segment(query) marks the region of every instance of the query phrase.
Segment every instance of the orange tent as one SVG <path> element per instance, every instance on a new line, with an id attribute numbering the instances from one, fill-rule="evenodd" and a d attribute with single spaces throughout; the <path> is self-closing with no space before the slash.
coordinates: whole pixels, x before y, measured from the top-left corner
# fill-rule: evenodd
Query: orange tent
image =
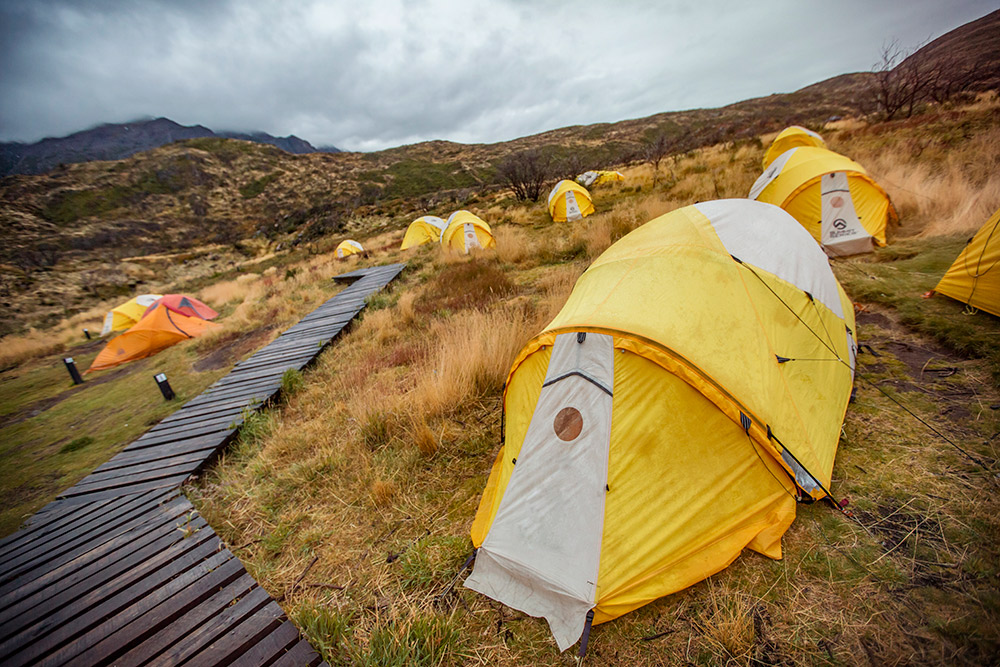
<path id="1" fill-rule="evenodd" d="M 211 320 L 218 316 L 217 312 L 196 298 L 180 294 L 167 294 L 154 301 L 144 312 L 143 317 L 153 311 L 157 306 L 161 304 L 173 311 L 187 317 L 196 317 L 206 320 Z"/>
<path id="2" fill-rule="evenodd" d="M 111 368 L 120 364 L 154 355 L 158 352 L 184 340 L 196 337 L 220 325 L 195 317 L 187 317 L 161 305 L 145 315 L 141 320 L 121 335 L 110 341 L 94 360 L 87 372 Z"/>

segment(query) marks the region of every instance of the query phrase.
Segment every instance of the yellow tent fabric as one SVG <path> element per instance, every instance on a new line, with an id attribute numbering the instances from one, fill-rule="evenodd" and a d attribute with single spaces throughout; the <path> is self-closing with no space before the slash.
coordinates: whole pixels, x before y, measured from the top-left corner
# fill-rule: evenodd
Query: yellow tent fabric
<path id="1" fill-rule="evenodd" d="M 477 216 L 466 210 L 460 210 L 452 213 L 447 220 L 447 226 L 441 236 L 441 243 L 444 247 L 466 253 L 475 248 L 489 249 L 495 246 L 495 241 L 489 225 Z"/>
<path id="2" fill-rule="evenodd" d="M 833 257 L 842 254 L 823 241 L 823 177 L 830 174 L 844 174 L 849 191 L 848 202 L 853 204 L 853 211 L 864 230 L 878 246 L 886 246 L 888 229 L 898 222 L 898 215 L 887 194 L 868 174 L 864 167 L 849 158 L 824 148 L 798 147 L 786 152 L 764 171 L 751 190 L 750 198 L 780 206 L 794 217 Z"/>
<path id="3" fill-rule="evenodd" d="M 159 294 L 143 294 L 135 297 L 107 312 L 101 334 L 103 336 L 113 332 L 127 329 L 140 320 L 148 307 L 163 296 Z"/>
<path id="4" fill-rule="evenodd" d="M 595 610 L 594 623 L 611 620 L 651 601 L 691 585 L 726 567 L 747 547 L 774 558 L 781 558 L 781 537 L 794 519 L 796 493 L 822 499 L 829 487 L 841 427 L 851 391 L 856 350 L 852 304 L 836 280 L 821 249 L 788 214 L 774 206 L 746 200 L 723 200 L 688 206 L 655 219 L 616 242 L 581 276 L 561 312 L 515 358 L 504 391 L 505 439 L 491 472 L 471 530 L 477 562 L 465 585 L 534 616 L 545 616 L 562 651 L 579 638 L 587 610 Z"/>
<path id="5" fill-rule="evenodd" d="M 592 186 L 624 181 L 624 176 L 620 171 L 598 170 L 596 171 L 588 171 L 581 174 L 576 177 L 576 182 L 585 187 L 590 187 Z"/>
<path id="6" fill-rule="evenodd" d="M 598 171 L 596 180 L 594 181 L 594 185 L 600 185 L 624 181 L 624 175 L 617 171 Z"/>
<path id="7" fill-rule="evenodd" d="M 364 249 L 360 243 L 352 240 L 345 240 L 338 245 L 335 251 L 335 256 L 339 259 L 343 259 L 352 255 L 364 253 Z"/>
<path id="8" fill-rule="evenodd" d="M 106 369 L 131 361 L 151 356 L 164 349 L 189 338 L 194 338 L 219 325 L 197 317 L 188 317 L 172 311 L 161 304 L 124 333 L 110 341 L 94 360 L 87 372 Z"/>
<path id="9" fill-rule="evenodd" d="M 772 142 L 765 154 L 762 165 L 765 169 L 778 157 L 789 149 L 797 147 L 812 147 L 827 148 L 826 143 L 819 134 L 800 126 L 791 126 L 781 131 Z"/>
<path id="10" fill-rule="evenodd" d="M 553 220 L 557 222 L 562 222 L 578 220 L 593 213 L 594 208 L 590 194 L 586 188 L 573 181 L 567 180 L 562 180 L 555 185 L 548 196 L 548 211 Z"/>
<path id="11" fill-rule="evenodd" d="M 1000 317 L 1000 268 L 996 268 L 1000 260 L 1000 208 L 992 216 L 965 246 L 955 261 L 936 286 L 935 291 L 979 309 Z"/>
<path id="12" fill-rule="evenodd" d="M 440 242 L 441 235 L 446 226 L 445 221 L 438 217 L 434 216 L 421 216 L 412 222 L 407 229 L 401 245 L 403 250 L 423 244 Z"/>

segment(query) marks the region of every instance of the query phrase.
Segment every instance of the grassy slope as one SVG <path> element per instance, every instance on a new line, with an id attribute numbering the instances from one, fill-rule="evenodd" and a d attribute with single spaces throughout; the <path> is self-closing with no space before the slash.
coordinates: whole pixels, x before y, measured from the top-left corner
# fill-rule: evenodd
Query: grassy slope
<path id="1" fill-rule="evenodd" d="M 446 601 L 437 598 L 471 549 L 467 532 L 499 441 L 499 402 L 502 380 L 516 349 L 554 314 L 589 261 L 619 236 L 651 217 L 692 201 L 743 194 L 757 173 L 761 149 L 744 145 L 713 148 L 667 164 L 654 187 L 648 169 L 629 169 L 625 185 L 597 191 L 598 214 L 573 227 L 548 224 L 540 206 L 524 207 L 502 200 L 479 211 L 496 224 L 499 250 L 470 261 L 448 257 L 426 247 L 407 257 L 391 249 L 371 261 L 410 259 L 413 264 L 391 293 L 306 377 L 305 388 L 282 409 L 261 418 L 253 432 L 191 491 L 206 516 L 273 596 L 284 595 L 283 605 L 332 664 L 568 664 L 571 656 L 557 654 L 544 624 L 459 587 Z M 591 639 L 590 664 L 789 664 L 990 663 L 1000 658 L 999 519 L 994 479 L 898 406 L 897 401 L 959 445 L 995 466 L 1000 418 L 991 347 L 1000 326 L 990 315 L 963 316 L 961 306 L 944 299 L 920 300 L 962 245 L 954 235 L 906 238 L 872 258 L 839 262 L 836 270 L 855 299 L 865 301 L 858 334 L 882 356 L 861 355 L 856 396 L 846 419 L 832 490 L 850 500 L 860 525 L 821 505 L 803 506 L 784 540 L 784 558 L 777 562 L 749 552 L 712 578 L 597 628 Z M 915 235 L 942 215 L 930 180 L 925 199 L 907 208 L 907 233 Z M 845 152 L 864 153 L 878 138 L 863 127 L 830 136 Z M 898 147 L 893 156 L 904 171 L 920 160 Z M 878 133 L 908 137 L 906 125 L 878 129 Z M 987 126 L 953 151 L 970 150 Z"/>

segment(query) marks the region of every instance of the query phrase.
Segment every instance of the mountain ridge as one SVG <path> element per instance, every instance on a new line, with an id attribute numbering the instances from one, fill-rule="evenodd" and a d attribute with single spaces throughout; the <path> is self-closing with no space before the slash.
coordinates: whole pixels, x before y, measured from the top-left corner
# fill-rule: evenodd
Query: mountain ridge
<path id="1" fill-rule="evenodd" d="M 314 147 L 311 143 L 296 136 L 277 137 L 261 131 L 245 133 L 232 131 L 216 132 L 200 124 L 185 126 L 165 117 L 118 123 L 105 123 L 61 137 L 47 137 L 34 143 L 16 142 L 0 143 L 0 176 L 15 174 L 38 174 L 47 172 L 59 165 L 100 160 L 118 160 L 177 141 L 200 138 L 227 138 L 271 145 L 292 154 L 341 152 L 335 147 Z"/>

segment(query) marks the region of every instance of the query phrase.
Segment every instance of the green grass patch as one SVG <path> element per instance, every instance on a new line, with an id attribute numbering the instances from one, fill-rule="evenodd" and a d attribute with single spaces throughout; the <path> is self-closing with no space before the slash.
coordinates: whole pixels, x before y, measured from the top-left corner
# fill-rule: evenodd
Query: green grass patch
<path id="1" fill-rule="evenodd" d="M 68 453 L 80 450 L 94 443 L 95 441 L 93 437 L 89 436 L 82 436 L 71 441 L 65 445 L 60 449 L 60 453 Z"/>
<path id="2" fill-rule="evenodd" d="M 961 355 L 985 359 L 995 384 L 1000 387 L 1000 319 L 984 312 L 971 314 L 964 304 L 939 294 L 927 300 L 922 295 L 932 290 L 953 262 L 967 241 L 967 236 L 957 237 L 940 237 L 925 239 L 904 239 L 886 248 L 877 250 L 870 259 L 843 259 L 832 262 L 835 273 L 854 301 L 875 303 L 894 308 L 903 324 L 933 338 Z"/>
<path id="3" fill-rule="evenodd" d="M 255 197 L 262 193 L 268 186 L 279 178 L 280 174 L 276 171 L 254 180 L 244 185 L 239 187 L 239 192 L 244 199 L 250 199 Z"/>

